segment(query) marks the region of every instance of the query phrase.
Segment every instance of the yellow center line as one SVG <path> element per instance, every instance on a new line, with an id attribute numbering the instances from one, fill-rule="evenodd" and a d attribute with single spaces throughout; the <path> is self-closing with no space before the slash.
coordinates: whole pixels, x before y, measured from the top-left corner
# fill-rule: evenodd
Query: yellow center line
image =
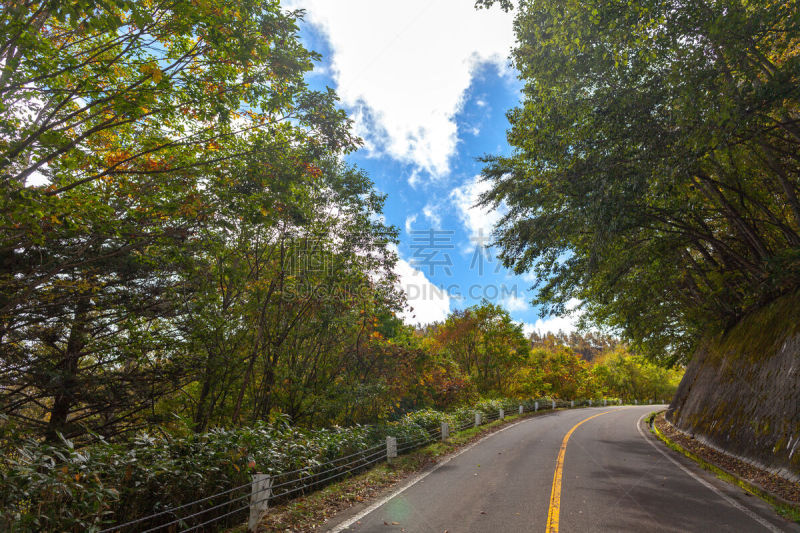
<path id="1" fill-rule="evenodd" d="M 563 440 L 558 454 L 552 487 L 551 494 L 546 533 L 558 533 L 559 529 L 559 522 L 562 476 L 564 460 L 567 444 L 573 432 L 581 425 L 585 422 L 608 413 L 620 410 L 607 411 L 593 415 L 582 420 L 576 424 L 568 431 Z"/>

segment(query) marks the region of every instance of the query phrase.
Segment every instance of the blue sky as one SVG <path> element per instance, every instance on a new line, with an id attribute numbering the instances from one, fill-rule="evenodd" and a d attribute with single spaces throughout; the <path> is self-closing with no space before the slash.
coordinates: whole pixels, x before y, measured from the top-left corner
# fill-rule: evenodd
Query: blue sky
<path id="1" fill-rule="evenodd" d="M 542 320 L 530 302 L 533 277 L 515 275 L 500 266 L 493 250 L 483 248 L 500 213 L 474 208 L 474 201 L 487 186 L 478 179 L 482 165 L 475 159 L 482 154 L 507 152 L 505 112 L 517 104 L 521 85 L 506 59 L 514 42 L 510 15 L 497 10 L 475 11 L 470 0 L 406 0 L 402 3 L 371 0 L 290 0 L 285 7 L 307 9 L 301 33 L 306 45 L 324 56 L 309 80 L 312 86 L 336 88 L 366 145 L 347 159 L 367 171 L 379 190 L 387 195 L 385 219 L 400 229 L 398 274 L 413 311 L 403 316 L 408 323 L 427 323 L 444 318 L 449 311 L 473 305 L 483 298 L 504 305 L 527 330 L 573 330 L 576 317 L 553 317 Z"/>

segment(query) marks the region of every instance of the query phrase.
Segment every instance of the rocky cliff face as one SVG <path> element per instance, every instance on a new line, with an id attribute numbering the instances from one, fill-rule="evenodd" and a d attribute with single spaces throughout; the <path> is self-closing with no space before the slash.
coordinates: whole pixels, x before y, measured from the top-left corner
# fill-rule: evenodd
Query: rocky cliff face
<path id="1" fill-rule="evenodd" d="M 800 482 L 800 330 L 800 297 L 795 295 L 783 298 L 745 318 L 721 339 L 710 340 L 693 358 L 673 400 L 667 418 L 671 423 L 711 446 L 733 454 L 747 461 Z"/>

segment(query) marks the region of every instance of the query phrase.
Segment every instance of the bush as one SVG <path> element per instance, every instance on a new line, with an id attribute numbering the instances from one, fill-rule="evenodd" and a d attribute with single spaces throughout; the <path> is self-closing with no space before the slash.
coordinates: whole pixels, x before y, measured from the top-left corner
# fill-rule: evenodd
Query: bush
<path id="1" fill-rule="evenodd" d="M 504 399 L 482 399 L 473 407 L 477 410 L 482 412 L 484 416 L 487 416 L 495 414 L 501 409 L 508 410 L 508 406 L 511 401 Z"/>
<path id="2" fill-rule="evenodd" d="M 486 416 L 483 412 L 470 407 L 462 407 L 455 409 L 452 413 L 456 425 L 462 425 L 473 420 L 476 413 L 481 413 L 482 416 Z"/>
<path id="3" fill-rule="evenodd" d="M 454 418 L 452 414 L 450 414 L 432 409 L 423 409 L 406 414 L 401 420 L 400 424 L 415 424 L 423 428 L 430 429 L 434 429 L 439 428 L 442 422 L 447 422 L 451 427 L 454 423 Z"/>
<path id="4" fill-rule="evenodd" d="M 13 454 L 5 455 L 0 470 L 0 529 L 7 531 L 71 531 L 92 530 L 110 511 L 110 502 L 119 500 L 119 493 L 110 487 L 105 486 L 94 469 L 88 454 L 74 450 L 70 445 L 64 447 L 28 441 Z"/>
<path id="5" fill-rule="evenodd" d="M 232 430 L 217 429 L 206 434 L 170 439 L 142 434 L 126 446 L 100 442 L 76 451 L 69 442 L 59 447 L 27 440 L 15 452 L 5 456 L 0 471 L 0 529 L 11 531 L 89 531 L 148 515 L 249 483 L 253 472 L 277 474 L 302 469 L 310 470 L 333 459 L 374 446 L 381 441 L 372 428 L 361 426 L 305 431 L 282 424 L 263 424 Z"/>
<path id="6" fill-rule="evenodd" d="M 187 506 L 174 515 L 168 512 L 154 521 L 138 523 L 125 531 L 145 529 L 241 496 L 245 504 L 253 472 L 273 474 L 279 483 L 290 482 L 300 477 L 318 474 L 325 464 L 335 459 L 382 445 L 387 435 L 395 436 L 400 444 L 432 438 L 443 421 L 454 427 L 473 419 L 477 411 L 484 417 L 502 408 L 511 409 L 519 403 L 501 399 L 481 400 L 474 408 L 461 408 L 449 413 L 428 409 L 409 413 L 397 422 L 375 426 L 334 427 L 329 429 L 305 430 L 290 426 L 286 419 L 235 429 L 216 429 L 204 434 L 190 434 L 174 437 L 141 434 L 125 445 L 100 442 L 76 450 L 69 441 L 56 445 L 32 441 L 6 440 L 9 446 L 0 464 L 0 531 L 93 531 L 164 511 L 244 485 L 241 490 L 230 492 L 220 499 Z M 242 522 L 245 514 L 231 515 L 228 524 Z M 234 505 L 216 510 L 220 514 L 237 509 Z M 190 525 L 214 517 L 205 514 Z M 296 471 L 292 476 L 281 478 L 278 474 Z"/>

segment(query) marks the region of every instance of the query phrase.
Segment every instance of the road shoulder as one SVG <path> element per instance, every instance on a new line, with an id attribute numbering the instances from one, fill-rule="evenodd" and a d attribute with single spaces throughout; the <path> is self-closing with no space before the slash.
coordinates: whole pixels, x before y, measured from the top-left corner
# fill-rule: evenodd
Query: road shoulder
<path id="1" fill-rule="evenodd" d="M 665 419 L 664 411 L 654 416 L 651 427 L 656 436 L 669 447 L 693 461 L 706 470 L 713 473 L 722 480 L 733 484 L 762 499 L 774 507 L 779 514 L 788 519 L 800 523 L 800 484 L 788 480 L 778 475 L 756 467 L 721 451 L 707 446 L 676 428 Z"/>

